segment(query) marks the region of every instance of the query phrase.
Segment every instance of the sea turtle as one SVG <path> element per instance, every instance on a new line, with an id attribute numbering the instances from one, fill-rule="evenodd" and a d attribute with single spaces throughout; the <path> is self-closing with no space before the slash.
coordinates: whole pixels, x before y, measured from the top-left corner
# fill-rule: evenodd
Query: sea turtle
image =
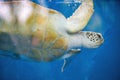
<path id="1" fill-rule="evenodd" d="M 10 56 L 15 58 L 20 59 L 31 61 L 36 61 L 40 62 L 42 61 L 49 62 L 58 59 L 64 59 L 64 63 L 62 67 L 61 71 L 63 71 L 66 63 L 66 58 L 68 58 L 73 55 L 80 52 L 82 50 L 78 47 L 83 46 L 87 48 L 95 48 L 99 46 L 103 43 L 103 38 L 101 34 L 99 33 L 94 32 L 90 31 L 81 31 L 87 24 L 93 13 L 93 1 L 91 0 L 87 0 L 83 1 L 81 5 L 76 10 L 73 14 L 73 15 L 66 19 L 61 13 L 55 10 L 49 9 L 34 3 L 30 1 L 14 1 L 4 2 L 0 2 L 0 50 L 8 51 L 13 53 L 0 53 L 0 55 L 6 56 Z"/>

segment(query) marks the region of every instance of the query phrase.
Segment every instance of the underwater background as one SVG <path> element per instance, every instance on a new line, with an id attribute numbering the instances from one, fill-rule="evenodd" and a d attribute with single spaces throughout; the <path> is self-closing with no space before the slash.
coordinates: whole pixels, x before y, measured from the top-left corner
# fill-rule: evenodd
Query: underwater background
<path id="1" fill-rule="evenodd" d="M 71 60 L 65 69 L 64 72 L 61 72 L 61 67 L 63 63 L 63 60 L 57 60 L 52 62 L 46 63 L 40 62 L 42 63 L 33 62 L 29 62 L 20 60 L 16 60 L 8 57 L 0 57 L 0 80 L 120 80 L 120 1 L 118 0 L 94 0 L 94 13 L 90 21 L 84 30 L 85 31 L 94 31 L 102 33 L 104 38 L 104 42 L 102 46 L 98 48 L 94 49 L 86 49 L 82 48 L 81 51 L 82 49 L 81 53 L 74 57 L 72 57 L 72 62 Z M 66 3 L 65 4 L 64 0 L 30 0 L 32 1 L 43 6 L 54 9 L 61 12 L 61 13 L 65 15 L 65 17 L 69 17 L 75 10 L 80 4 L 81 3 Z M 65 0 L 65 1 L 69 1 L 73 2 L 73 0 Z M 2 53 L 5 51 L 0 50 L 0 53 Z"/>

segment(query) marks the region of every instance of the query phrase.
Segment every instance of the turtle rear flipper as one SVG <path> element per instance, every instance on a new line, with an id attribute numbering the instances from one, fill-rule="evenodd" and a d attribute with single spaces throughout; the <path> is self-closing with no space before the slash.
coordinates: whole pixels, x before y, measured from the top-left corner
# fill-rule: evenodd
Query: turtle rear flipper
<path id="1" fill-rule="evenodd" d="M 69 58 L 74 55 L 80 52 L 82 50 L 78 49 L 71 49 L 69 52 L 62 57 L 64 60 L 64 62 L 61 68 L 61 72 L 63 72 L 65 67 L 67 66 L 65 65 L 67 65 L 72 61 L 72 57 L 70 60 Z"/>

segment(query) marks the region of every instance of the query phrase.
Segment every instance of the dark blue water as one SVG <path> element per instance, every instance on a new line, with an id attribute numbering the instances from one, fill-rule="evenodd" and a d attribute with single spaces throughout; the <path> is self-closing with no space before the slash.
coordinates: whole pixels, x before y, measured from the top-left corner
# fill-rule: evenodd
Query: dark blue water
<path id="1" fill-rule="evenodd" d="M 84 30 L 93 31 L 99 32 L 103 34 L 105 40 L 104 44 L 100 47 L 96 49 L 86 49 L 82 48 L 82 52 L 75 57 L 72 58 L 72 60 L 67 66 L 64 72 L 62 74 L 60 71 L 61 67 L 63 63 L 63 60 L 60 60 L 48 63 L 42 63 L 28 62 L 20 60 L 15 60 L 7 57 L 0 57 L 0 80 L 120 80 L 120 1 L 116 0 L 94 0 L 94 9 L 95 11 L 89 23 Z M 70 4 L 68 7 L 68 4 L 60 3 L 55 3 L 63 0 L 53 0 L 53 2 L 48 2 L 48 0 L 32 0 L 35 2 L 42 5 L 50 8 L 55 9 L 59 11 L 65 15 L 67 17 L 69 17 L 73 12 L 80 4 L 76 4 L 76 7 L 74 4 Z M 44 4 L 39 2 L 40 1 L 45 1 L 45 3 Z"/>

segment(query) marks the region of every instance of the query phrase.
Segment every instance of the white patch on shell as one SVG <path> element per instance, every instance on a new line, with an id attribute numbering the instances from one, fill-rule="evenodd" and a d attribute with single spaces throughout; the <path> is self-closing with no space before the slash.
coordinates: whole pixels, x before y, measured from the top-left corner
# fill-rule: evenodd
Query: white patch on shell
<path id="1" fill-rule="evenodd" d="M 0 17 L 6 21 L 6 22 L 10 23 L 12 21 L 11 10 L 9 6 L 11 5 L 2 4 L 1 2 L 0 7 Z"/>
<path id="2" fill-rule="evenodd" d="M 25 1 L 23 2 L 19 4 L 18 4 L 17 8 L 15 5 L 16 9 L 15 7 L 15 12 L 17 15 L 18 19 L 20 23 L 24 24 L 29 17 L 32 13 L 33 9 L 32 4 L 31 6 L 30 2 Z"/>

